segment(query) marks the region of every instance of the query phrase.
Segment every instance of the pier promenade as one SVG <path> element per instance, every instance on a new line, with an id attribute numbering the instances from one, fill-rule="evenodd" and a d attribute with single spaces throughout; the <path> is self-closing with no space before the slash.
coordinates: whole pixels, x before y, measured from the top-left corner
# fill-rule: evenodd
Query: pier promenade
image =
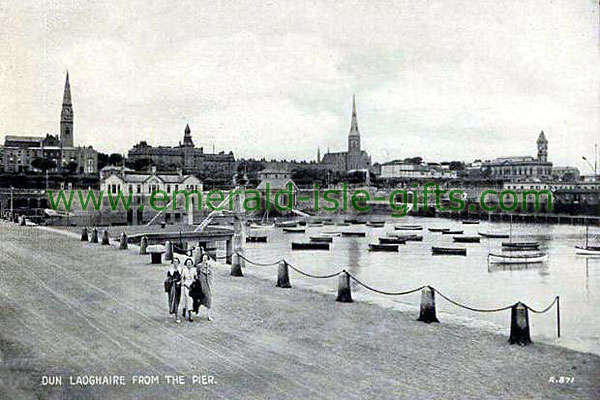
<path id="1" fill-rule="evenodd" d="M 345 304 L 334 302 L 335 296 L 297 289 L 277 289 L 274 282 L 251 277 L 236 278 L 229 276 L 229 266 L 217 265 L 214 271 L 213 323 L 205 320 L 202 313 L 191 323 L 176 324 L 168 317 L 166 296 L 162 288 L 167 266 L 151 266 L 149 256 L 139 256 L 134 249 L 120 251 L 114 246 L 103 246 L 79 241 L 76 234 L 70 236 L 33 227 L 24 227 L 2 221 L 0 227 L 0 398 L 184 398 L 271 399 L 328 398 L 480 399 L 484 398 L 591 399 L 600 397 L 600 357 L 539 343 L 526 347 L 508 345 L 507 337 L 448 323 L 426 324 L 416 321 L 417 316 L 359 302 Z M 126 385 L 72 385 L 68 378 L 87 375 L 124 375 Z M 159 376 L 160 384 L 132 384 L 134 376 Z M 62 386 L 41 386 L 43 376 L 63 376 Z M 185 376 L 186 384 L 167 384 L 164 376 Z M 192 376 L 213 376 L 213 383 L 192 384 Z M 562 376 L 575 378 L 572 383 L 550 383 Z"/>

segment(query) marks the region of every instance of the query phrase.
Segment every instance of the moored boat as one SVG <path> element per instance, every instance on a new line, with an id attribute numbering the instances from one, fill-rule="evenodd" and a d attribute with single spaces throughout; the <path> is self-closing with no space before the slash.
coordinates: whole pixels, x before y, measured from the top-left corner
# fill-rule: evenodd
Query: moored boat
<path id="1" fill-rule="evenodd" d="M 449 228 L 439 228 L 431 227 L 433 228 L 429 228 L 427 229 L 431 232 L 443 232 L 448 231 L 451 229 Z"/>
<path id="2" fill-rule="evenodd" d="M 322 235 L 324 236 L 311 236 L 310 238 L 310 242 L 328 243 L 332 243 L 334 237 Z"/>
<path id="3" fill-rule="evenodd" d="M 249 243 L 266 243 L 267 241 L 267 236 L 257 235 L 246 236 L 246 242 Z"/>
<path id="4" fill-rule="evenodd" d="M 524 250 L 539 249 L 540 245 L 539 242 L 502 242 L 502 247 L 505 248 Z"/>
<path id="5" fill-rule="evenodd" d="M 459 243 L 480 243 L 480 237 L 478 236 L 455 236 L 454 238 L 453 236 L 453 241 Z"/>
<path id="6" fill-rule="evenodd" d="M 253 223 L 249 225 L 251 229 L 271 229 L 275 228 L 275 225 L 273 224 L 267 224 Z"/>
<path id="7" fill-rule="evenodd" d="M 387 232 L 387 236 L 404 239 L 404 240 L 409 241 L 421 241 L 423 240 L 423 236 L 414 234 L 402 234 L 391 232 Z"/>
<path id="8" fill-rule="evenodd" d="M 478 220 L 464 220 L 460 222 L 462 222 L 462 224 L 478 224 L 481 222 Z"/>
<path id="9" fill-rule="evenodd" d="M 406 244 L 406 239 L 397 237 L 379 237 L 378 239 L 380 244 Z"/>
<path id="10" fill-rule="evenodd" d="M 290 233 L 305 233 L 306 229 L 302 227 L 286 227 L 288 228 L 283 228 L 283 232 Z"/>
<path id="11" fill-rule="evenodd" d="M 375 227 L 380 228 L 385 226 L 385 221 L 368 221 L 367 223 L 366 221 L 366 226 L 373 227 Z"/>
<path id="12" fill-rule="evenodd" d="M 394 228 L 396 230 L 421 230 L 424 228 L 420 225 L 395 225 Z"/>
<path id="13" fill-rule="evenodd" d="M 336 231 L 329 231 L 325 232 L 322 232 L 321 234 L 322 236 L 337 237 L 342 236 L 342 232 Z"/>
<path id="14" fill-rule="evenodd" d="M 600 246 L 575 246 L 575 253 L 581 255 L 585 255 L 600 256 Z"/>
<path id="15" fill-rule="evenodd" d="M 463 234 L 465 232 L 462 230 L 446 230 L 448 231 L 443 231 L 442 234 L 444 235 L 448 234 L 459 235 Z"/>
<path id="16" fill-rule="evenodd" d="M 276 222 L 275 225 L 277 227 L 294 227 L 298 226 L 298 221 L 294 221 L 296 220 L 292 221 L 286 221 Z"/>
<path id="17" fill-rule="evenodd" d="M 396 244 L 384 244 L 380 243 L 378 244 L 369 244 L 369 251 L 374 251 L 393 252 L 398 252 L 398 245 Z"/>
<path id="18" fill-rule="evenodd" d="M 344 231 L 343 233 L 342 231 L 342 236 L 353 237 L 364 237 L 366 236 L 366 232 L 348 231 Z"/>
<path id="19" fill-rule="evenodd" d="M 511 236 L 507 233 L 503 233 L 486 231 L 479 231 L 478 234 L 483 237 L 490 238 L 508 238 Z"/>
<path id="20" fill-rule="evenodd" d="M 464 248 L 439 247 L 434 246 L 431 248 L 432 254 L 437 255 L 459 255 L 466 256 L 467 254 L 467 250 L 468 249 Z"/>
<path id="21" fill-rule="evenodd" d="M 292 242 L 291 246 L 292 250 L 329 250 L 329 243 L 309 242 Z"/>
<path id="22" fill-rule="evenodd" d="M 547 260 L 547 255 L 541 252 L 535 252 L 537 253 L 514 254 L 505 254 L 489 253 L 488 258 L 490 263 L 499 264 L 518 264 L 535 263 L 539 263 L 543 262 Z"/>

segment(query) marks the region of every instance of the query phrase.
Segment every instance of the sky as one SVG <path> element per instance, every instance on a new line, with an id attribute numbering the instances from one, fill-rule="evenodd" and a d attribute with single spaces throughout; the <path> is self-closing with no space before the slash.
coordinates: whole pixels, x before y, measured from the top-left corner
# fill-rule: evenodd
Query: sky
<path id="1" fill-rule="evenodd" d="M 353 93 L 356 97 L 362 144 L 376 163 L 420 155 L 429 161 L 489 159 L 502 156 L 536 154 L 536 138 L 542 129 L 549 141 L 549 158 L 557 166 L 576 165 L 584 173 L 591 172 L 581 157 L 593 159 L 594 143 L 600 143 L 600 61 L 598 0 L 534 1 L 524 0 L 322 1 L 39 1 L 4 0 L 0 5 L 0 139 L 9 134 L 38 135 L 58 132 L 65 73 L 69 71 L 75 119 L 74 137 L 76 145 L 91 145 L 99 151 L 125 153 L 141 139 L 153 145 L 177 145 L 188 122 L 196 145 L 210 151 L 233 150 L 236 157 L 314 160 L 317 152 L 346 150 Z"/>

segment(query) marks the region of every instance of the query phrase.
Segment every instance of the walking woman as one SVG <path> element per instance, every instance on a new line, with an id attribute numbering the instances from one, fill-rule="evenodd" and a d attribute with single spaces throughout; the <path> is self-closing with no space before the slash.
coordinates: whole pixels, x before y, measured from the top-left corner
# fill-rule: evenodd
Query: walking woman
<path id="1" fill-rule="evenodd" d="M 197 266 L 196 273 L 197 278 L 199 283 L 202 294 L 200 301 L 200 305 L 206 306 L 207 310 L 207 317 L 208 321 L 212 321 L 211 313 L 212 297 L 212 271 L 210 259 L 208 255 L 204 253 L 201 255 L 200 262 Z"/>
<path id="2" fill-rule="evenodd" d="M 182 273 L 180 266 L 180 262 L 178 258 L 174 258 L 167 272 L 167 279 L 165 282 L 165 290 L 168 294 L 169 314 L 175 316 L 175 322 L 180 323 L 178 312 L 181 295 Z"/>
<path id="3" fill-rule="evenodd" d="M 187 312 L 187 318 L 189 322 L 193 322 L 191 315 L 193 308 L 193 299 L 190 294 L 190 290 L 192 285 L 196 278 L 196 271 L 194 268 L 194 263 L 191 258 L 187 258 L 184 263 L 182 278 L 183 292 L 184 301 L 183 308 L 183 315 L 185 319 Z"/>

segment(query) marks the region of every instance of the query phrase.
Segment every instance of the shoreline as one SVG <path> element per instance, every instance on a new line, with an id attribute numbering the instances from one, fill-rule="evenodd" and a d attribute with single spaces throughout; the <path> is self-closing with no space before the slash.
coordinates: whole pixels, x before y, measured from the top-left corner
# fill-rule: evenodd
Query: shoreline
<path id="1" fill-rule="evenodd" d="M 37 312 L 23 314 L 25 293 L 2 282 L 2 293 L 11 303 L 0 332 L 0 338 L 9 337 L 33 350 L 35 355 L 26 358 L 37 362 L 38 370 L 47 373 L 48 365 L 62 365 L 63 374 L 81 375 L 101 371 L 128 375 L 135 371 L 166 373 L 175 370 L 185 374 L 202 371 L 215 375 L 218 383 L 212 387 L 161 386 L 150 389 L 137 386 L 77 388 L 79 394 L 94 398 L 106 397 L 121 398 L 135 393 L 207 397 L 224 396 L 229 398 L 272 397 L 292 398 L 305 397 L 385 398 L 392 395 L 403 398 L 479 398 L 483 397 L 592 398 L 600 393 L 600 383 L 596 380 L 600 365 L 600 357 L 538 342 L 528 347 L 509 346 L 504 336 L 450 323 L 428 325 L 415 321 L 415 315 L 359 301 L 351 304 L 335 303 L 334 297 L 302 288 L 278 289 L 273 282 L 248 274 L 243 278 L 230 277 L 223 264 L 215 269 L 215 322 L 209 323 L 197 318 L 194 323 L 175 324 L 168 320 L 164 295 L 160 291 L 165 267 L 151 267 L 146 256 L 88 243 L 63 240 L 63 236 L 36 228 L 0 225 L 8 240 L 0 244 L 8 278 L 18 275 L 22 264 L 35 263 L 36 269 L 22 273 L 29 287 L 49 290 L 47 303 Z M 574 373 L 576 381 L 569 385 L 549 384 L 548 377 Z M 189 355 L 183 358 L 171 352 L 180 352 L 178 342 L 184 344 Z M 63 348 L 64 343 L 71 343 L 75 350 L 90 349 L 85 355 Z M 58 331 L 63 334 L 55 342 L 49 341 Z M 23 315 L 18 323 L 12 323 L 14 315 Z M 45 388 L 52 393 L 63 388 Z M 37 324 L 47 327 L 38 331 Z"/>

